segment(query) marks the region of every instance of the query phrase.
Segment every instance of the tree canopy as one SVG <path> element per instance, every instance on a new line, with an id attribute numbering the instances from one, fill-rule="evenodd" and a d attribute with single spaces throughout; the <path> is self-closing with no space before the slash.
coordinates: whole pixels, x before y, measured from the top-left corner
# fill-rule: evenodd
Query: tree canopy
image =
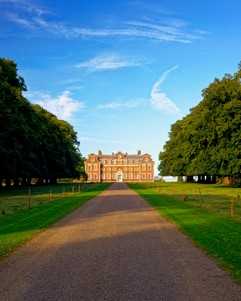
<path id="1" fill-rule="evenodd" d="M 83 170 L 83 159 L 79 150 L 79 144 L 77 140 L 77 135 L 72 126 L 67 122 L 58 118 L 38 105 L 31 104 L 22 94 L 27 89 L 23 78 L 18 75 L 16 64 L 11 60 L 0 58 L 0 167 L 0 182 L 4 180 L 8 185 L 13 180 L 15 184 L 22 183 L 30 183 L 31 178 L 37 178 L 39 182 L 52 182 L 61 177 L 78 177 Z"/>
<path id="2" fill-rule="evenodd" d="M 190 111 L 190 113 L 183 118 L 172 125 L 168 140 L 159 156 L 160 161 L 159 170 L 162 175 L 189 176 L 196 176 L 208 178 L 225 177 L 241 178 L 241 63 L 237 72 L 233 74 L 227 74 L 221 79 L 215 79 L 202 93 L 202 99 L 200 103 Z"/>

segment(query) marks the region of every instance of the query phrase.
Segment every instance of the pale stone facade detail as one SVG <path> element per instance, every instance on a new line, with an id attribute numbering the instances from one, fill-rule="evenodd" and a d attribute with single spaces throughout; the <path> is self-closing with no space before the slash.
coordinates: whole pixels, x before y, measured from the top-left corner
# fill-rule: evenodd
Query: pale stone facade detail
<path id="1" fill-rule="evenodd" d="M 90 154 L 85 161 L 85 171 L 88 177 L 88 181 L 93 182 L 146 182 L 154 180 L 154 162 L 149 154 L 142 154 L 139 150 L 137 154 L 131 154 L 120 152 L 112 153 L 112 155 L 104 154 L 99 150 L 98 154 Z"/>

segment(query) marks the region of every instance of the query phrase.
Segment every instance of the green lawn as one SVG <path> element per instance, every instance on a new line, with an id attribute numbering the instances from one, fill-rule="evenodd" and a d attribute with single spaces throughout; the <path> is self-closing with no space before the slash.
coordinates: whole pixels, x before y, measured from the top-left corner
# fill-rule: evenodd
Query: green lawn
<path id="1" fill-rule="evenodd" d="M 230 216 L 230 200 L 237 197 L 241 192 L 241 188 L 234 188 L 217 185 L 186 184 L 172 183 L 155 183 L 139 184 L 128 185 L 135 190 L 164 216 L 177 224 L 182 231 L 192 238 L 195 243 L 203 249 L 210 255 L 213 256 L 220 265 L 230 271 L 235 278 L 241 281 L 241 221 L 240 200 L 235 202 L 235 213 L 233 217 Z"/>
<path id="2" fill-rule="evenodd" d="M 1 215 L 0 220 L 0 258 L 8 254 L 17 247 L 33 237 L 33 235 L 44 229 L 83 204 L 88 200 L 94 197 L 108 187 L 108 184 L 85 184 L 82 188 L 80 192 L 75 192 L 61 193 L 60 197 L 47 202 L 45 196 L 40 203 L 39 201 L 34 202 L 29 210 L 28 206 L 24 205 L 15 211 L 10 210 L 8 214 Z M 0 194 L 0 199 L 2 203 L 4 202 L 6 208 L 12 193 L 15 196 L 19 195 L 15 192 L 9 191 Z M 50 187 L 41 187 L 39 188 L 35 188 L 40 190 L 38 194 L 41 199 L 41 190 L 43 195 L 48 195 L 48 191 Z M 57 191 L 62 187 L 51 187 L 52 191 Z M 17 201 L 14 197 L 12 201 L 22 203 L 21 199 Z M 21 192 L 18 193 L 21 197 Z M 25 200 L 24 204 L 26 204 Z"/>
<path id="3" fill-rule="evenodd" d="M 49 201 L 50 201 L 71 195 L 74 192 L 79 192 L 83 189 L 85 189 L 85 184 L 69 183 L 60 183 L 62 184 L 50 185 L 36 186 L 32 186 L 30 190 L 28 187 L 10 188 L 11 189 L 2 188 L 0 191 L 0 220 L 3 215 L 8 215 L 14 213 L 19 210 L 23 210 L 32 207 L 38 206 Z"/>

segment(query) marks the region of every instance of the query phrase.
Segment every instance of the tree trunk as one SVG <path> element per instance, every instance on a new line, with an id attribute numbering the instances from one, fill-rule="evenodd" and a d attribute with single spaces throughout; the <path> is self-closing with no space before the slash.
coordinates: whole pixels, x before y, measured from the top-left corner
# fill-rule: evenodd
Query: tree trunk
<path id="1" fill-rule="evenodd" d="M 27 186 L 28 182 L 27 178 L 22 178 L 22 183 L 21 181 L 22 185 L 23 186 Z"/>
<path id="2" fill-rule="evenodd" d="M 10 178 L 7 178 L 5 179 L 6 187 L 11 187 L 11 179 Z"/>
<path id="3" fill-rule="evenodd" d="M 35 184 L 39 185 L 43 185 L 43 178 L 38 178 L 37 183 Z"/>
<path id="4" fill-rule="evenodd" d="M 57 178 L 53 177 L 51 177 L 49 183 L 52 184 L 57 184 Z"/>
<path id="5" fill-rule="evenodd" d="M 183 176 L 178 176 L 178 182 L 183 182 Z"/>
<path id="6" fill-rule="evenodd" d="M 31 176 L 30 178 L 29 176 L 27 179 L 27 185 L 30 186 L 31 186 L 32 180 Z"/>
<path id="7" fill-rule="evenodd" d="M 193 176 L 187 176 L 186 181 L 188 183 L 193 183 L 194 181 Z"/>
<path id="8" fill-rule="evenodd" d="M 18 178 L 14 178 L 13 183 L 14 181 L 14 187 L 18 187 L 19 185 L 19 179 Z"/>
<path id="9" fill-rule="evenodd" d="M 204 181 L 208 184 L 211 184 L 212 183 L 212 179 L 210 175 L 207 175 L 206 177 L 206 181 Z"/>

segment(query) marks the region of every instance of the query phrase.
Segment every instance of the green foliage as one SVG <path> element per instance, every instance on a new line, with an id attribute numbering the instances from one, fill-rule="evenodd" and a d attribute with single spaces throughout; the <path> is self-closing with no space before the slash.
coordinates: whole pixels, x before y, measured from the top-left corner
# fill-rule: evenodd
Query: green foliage
<path id="1" fill-rule="evenodd" d="M 159 170 L 162 175 L 187 175 L 230 176 L 240 178 L 241 174 L 241 80 L 241 74 L 240 69 L 233 75 L 225 75 L 221 80 L 216 79 L 202 92 L 203 100 L 186 116 L 182 120 L 178 120 L 171 128 L 169 139 L 159 157 L 160 161 Z"/>
<path id="2" fill-rule="evenodd" d="M 1 168 L 0 173 L 0 183 L 4 178 L 8 185 L 11 179 L 18 183 L 20 178 L 23 184 L 29 183 L 33 177 L 39 179 L 39 182 L 55 182 L 58 177 L 76 177 L 80 175 L 80 166 L 83 166 L 83 159 L 79 151 L 79 146 L 76 133 L 71 125 L 67 122 L 59 119 L 54 115 L 37 105 L 32 105 L 27 99 L 23 97 L 22 92 L 27 90 L 24 81 L 17 73 L 16 64 L 10 60 L 4 59 L 0 59 L 0 164 Z"/>

